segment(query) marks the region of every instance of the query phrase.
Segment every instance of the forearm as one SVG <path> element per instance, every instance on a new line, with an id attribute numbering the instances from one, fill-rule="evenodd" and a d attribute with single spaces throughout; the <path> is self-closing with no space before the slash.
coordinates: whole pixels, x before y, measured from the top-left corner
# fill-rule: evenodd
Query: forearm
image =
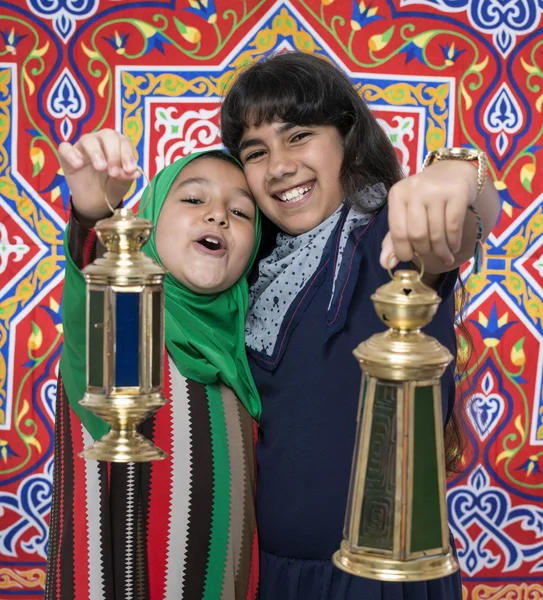
<path id="1" fill-rule="evenodd" d="M 88 264 L 94 261 L 97 257 L 102 256 L 105 250 L 101 243 L 99 242 L 93 229 L 94 223 L 87 222 L 78 215 L 76 210 L 72 206 L 70 213 L 68 225 L 68 246 L 70 255 L 78 269 L 82 269 Z"/>

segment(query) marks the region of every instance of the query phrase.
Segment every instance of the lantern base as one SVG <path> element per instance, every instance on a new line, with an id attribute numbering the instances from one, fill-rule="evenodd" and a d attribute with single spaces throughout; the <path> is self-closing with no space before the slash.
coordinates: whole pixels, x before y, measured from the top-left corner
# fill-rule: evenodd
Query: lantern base
<path id="1" fill-rule="evenodd" d="M 368 552 L 350 552 L 344 539 L 339 550 L 334 554 L 332 559 L 335 566 L 350 574 L 375 580 L 397 582 L 412 582 L 433 580 L 451 575 L 459 569 L 459 564 L 450 550 L 445 554 L 441 555 L 425 556 L 403 561 L 390 558 Z"/>
<path id="2" fill-rule="evenodd" d="M 168 455 L 139 433 L 131 431 L 110 430 L 109 432 L 91 446 L 79 454 L 82 458 L 111 462 L 125 463 L 130 462 L 147 462 L 164 458 Z"/>

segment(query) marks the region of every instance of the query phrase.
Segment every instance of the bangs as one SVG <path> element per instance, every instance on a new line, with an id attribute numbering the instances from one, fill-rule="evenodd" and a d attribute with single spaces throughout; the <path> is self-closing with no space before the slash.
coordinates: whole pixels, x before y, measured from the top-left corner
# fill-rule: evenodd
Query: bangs
<path id="1" fill-rule="evenodd" d="M 223 143 L 237 158 L 239 145 L 245 129 L 249 127 L 257 127 L 277 121 L 303 126 L 334 124 L 343 134 L 348 120 L 351 125 L 353 120 L 346 118 L 346 108 L 333 91 L 334 86 L 329 78 L 320 77 L 317 69 L 307 69 L 307 65 L 297 65 L 285 55 L 276 58 L 285 59 L 271 63 L 265 60 L 251 66 L 249 70 L 240 74 L 225 99 L 221 111 L 221 123 Z M 322 59 L 316 59 L 322 64 Z"/>
<path id="2" fill-rule="evenodd" d="M 238 107 L 238 114 L 234 116 L 245 127 L 256 127 L 276 121 L 301 125 L 324 125 L 331 119 L 325 117 L 326 111 L 322 98 L 317 97 L 313 94 L 308 94 L 307 89 L 303 86 L 290 81 L 286 81 L 282 78 L 271 82 L 269 77 L 262 77 L 247 94 L 240 95 Z"/>

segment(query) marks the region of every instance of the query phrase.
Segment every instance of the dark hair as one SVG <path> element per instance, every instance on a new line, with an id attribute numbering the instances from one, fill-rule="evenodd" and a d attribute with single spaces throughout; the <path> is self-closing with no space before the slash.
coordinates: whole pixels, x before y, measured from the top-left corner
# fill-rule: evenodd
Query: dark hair
<path id="1" fill-rule="evenodd" d="M 395 150 L 363 99 L 359 95 L 345 74 L 328 61 L 315 55 L 295 52 L 275 55 L 255 63 L 240 73 L 225 98 L 221 110 L 222 142 L 234 156 L 239 157 L 239 146 L 245 128 L 251 125 L 256 126 L 276 120 L 301 126 L 320 125 L 332 125 L 339 131 L 344 143 L 344 157 L 340 175 L 340 179 L 345 196 L 359 211 L 375 210 L 375 206 L 367 207 L 360 202 L 359 192 L 367 185 L 383 182 L 387 190 L 403 176 Z"/>
<path id="2" fill-rule="evenodd" d="M 346 74 L 325 59 L 312 54 L 294 52 L 270 56 L 254 63 L 240 73 L 224 99 L 221 109 L 222 142 L 235 157 L 239 159 L 239 147 L 245 128 L 278 121 L 300 125 L 334 125 L 343 139 L 344 155 L 340 178 L 345 196 L 359 212 L 369 212 L 381 207 L 365 206 L 359 194 L 365 186 L 382 182 L 388 190 L 403 177 L 396 153 L 390 141 L 365 102 L 356 91 Z M 464 445 L 461 420 L 456 406 L 445 432 L 446 470 L 450 474 L 459 472 Z M 263 225 L 263 236 L 259 258 L 267 254 L 274 244 L 278 228 L 265 218 Z M 460 319 L 460 326 L 465 327 Z"/>

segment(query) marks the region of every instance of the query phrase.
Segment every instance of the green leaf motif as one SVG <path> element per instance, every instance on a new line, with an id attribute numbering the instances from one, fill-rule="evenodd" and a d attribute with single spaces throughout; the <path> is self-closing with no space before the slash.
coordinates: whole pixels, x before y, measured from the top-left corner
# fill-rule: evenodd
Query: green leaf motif
<path id="1" fill-rule="evenodd" d="M 176 26 L 177 29 L 182 36 L 184 34 L 188 32 L 186 25 L 181 22 L 177 17 L 174 17 L 174 22 Z"/>

